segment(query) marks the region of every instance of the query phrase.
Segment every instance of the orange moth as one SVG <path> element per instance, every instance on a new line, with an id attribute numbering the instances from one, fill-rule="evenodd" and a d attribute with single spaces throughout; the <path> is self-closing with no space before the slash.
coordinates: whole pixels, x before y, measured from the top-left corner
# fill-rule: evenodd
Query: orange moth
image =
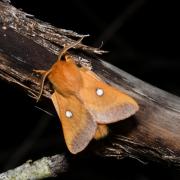
<path id="1" fill-rule="evenodd" d="M 75 154 L 83 150 L 89 143 L 93 138 L 98 139 L 102 138 L 108 134 L 108 129 L 106 124 L 113 123 L 127 118 L 134 114 L 139 109 L 138 105 L 134 99 L 120 91 L 120 90 L 107 84 L 99 77 L 93 72 L 86 68 L 82 67 L 78 67 L 72 57 L 68 55 L 67 50 L 77 45 L 81 42 L 83 38 L 80 39 L 80 40 L 64 48 L 60 53 L 57 60 L 48 71 L 40 70 L 36 70 L 34 71 L 43 75 L 41 90 L 38 101 L 42 93 L 44 82 L 46 78 L 52 83 L 54 91 L 51 98 L 61 122 L 65 140 L 68 148 L 71 153 Z"/>

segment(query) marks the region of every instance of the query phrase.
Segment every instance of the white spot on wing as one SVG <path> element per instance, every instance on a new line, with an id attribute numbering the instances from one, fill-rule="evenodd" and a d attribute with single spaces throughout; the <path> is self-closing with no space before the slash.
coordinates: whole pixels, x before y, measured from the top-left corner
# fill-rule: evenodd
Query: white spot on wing
<path id="1" fill-rule="evenodd" d="M 65 115 L 67 118 L 71 118 L 73 115 L 71 111 L 67 111 L 66 110 Z"/>
<path id="2" fill-rule="evenodd" d="M 104 93 L 103 89 L 99 88 L 96 89 L 96 93 L 98 96 L 102 96 Z"/>

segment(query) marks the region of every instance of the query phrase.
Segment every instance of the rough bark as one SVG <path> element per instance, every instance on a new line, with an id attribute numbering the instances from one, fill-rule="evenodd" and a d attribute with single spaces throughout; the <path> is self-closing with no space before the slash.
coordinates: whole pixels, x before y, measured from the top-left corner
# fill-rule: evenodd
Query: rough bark
<path id="1" fill-rule="evenodd" d="M 111 133 L 102 145 L 101 143 L 94 149 L 97 153 L 103 156 L 109 156 L 117 158 L 130 157 L 142 160 L 148 159 L 158 161 L 169 163 L 179 167 L 180 165 L 180 98 L 150 85 L 113 66 L 94 56 L 90 56 L 88 52 L 99 53 L 104 52 L 100 50 L 80 44 L 77 48 L 83 51 L 83 53 L 78 51 L 69 51 L 76 60 L 83 65 L 87 65 L 102 78 L 113 86 L 115 86 L 136 99 L 141 109 L 132 117 L 123 122 L 117 123 L 111 126 Z M 18 10 L 6 3 L 0 2 L 0 77 L 4 80 L 17 85 L 27 91 L 27 93 L 33 97 L 38 94 L 39 90 L 40 77 L 32 73 L 32 69 L 48 69 L 55 61 L 59 48 L 72 42 L 79 37 L 83 36 L 71 31 L 69 31 L 57 28 L 33 18 L 34 17 Z M 44 97 L 49 98 L 52 90 L 47 83 L 44 89 L 43 94 Z"/>

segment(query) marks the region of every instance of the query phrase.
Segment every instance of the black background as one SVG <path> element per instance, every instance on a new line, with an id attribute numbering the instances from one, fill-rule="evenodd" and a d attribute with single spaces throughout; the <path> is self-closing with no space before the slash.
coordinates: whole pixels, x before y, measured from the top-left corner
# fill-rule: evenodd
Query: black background
<path id="1" fill-rule="evenodd" d="M 179 76 L 180 64 L 179 41 L 180 43 L 180 14 L 178 1 L 151 1 L 146 0 L 106 1 L 106 2 L 75 0 L 62 1 L 56 0 L 51 1 L 33 0 L 19 1 L 21 0 L 12 0 L 12 4 L 28 13 L 33 14 L 37 18 L 50 23 L 61 28 L 73 30 L 81 34 L 90 34 L 91 36 L 82 41 L 86 44 L 98 47 L 104 42 L 102 49 L 110 51 L 101 57 L 105 60 L 141 79 L 156 86 L 179 96 L 180 94 L 180 80 Z M 0 140 L 1 144 L 0 153 L 0 170 L 3 171 L 17 166 L 29 159 L 37 159 L 46 155 L 51 155 L 67 151 L 62 137 L 61 128 L 59 121 L 56 116 L 49 116 L 35 107 L 37 104 L 23 92 L 16 88 L 1 81 L 0 83 L 1 113 Z M 165 179 L 180 179 L 179 173 L 174 168 L 151 162 L 145 165 L 135 160 L 125 159 L 126 160 L 103 159 L 92 155 L 82 154 L 74 157 L 71 161 L 71 166 L 68 173 L 64 174 L 60 179 L 121 179 L 125 180 L 138 179 L 144 180 Z"/>

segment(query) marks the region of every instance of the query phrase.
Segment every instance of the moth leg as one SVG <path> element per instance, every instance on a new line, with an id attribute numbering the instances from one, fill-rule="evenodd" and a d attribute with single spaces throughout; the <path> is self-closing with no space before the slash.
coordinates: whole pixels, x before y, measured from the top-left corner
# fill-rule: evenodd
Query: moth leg
<path id="1" fill-rule="evenodd" d="M 67 62 L 71 62 L 75 63 L 75 61 L 70 57 L 72 56 L 66 55 L 65 56 L 65 61 Z"/>
<path id="2" fill-rule="evenodd" d="M 33 71 L 42 75 L 43 75 L 41 83 L 40 90 L 39 94 L 37 98 L 37 102 L 38 102 L 43 92 L 44 84 L 47 77 L 51 72 L 53 70 L 51 69 L 47 71 L 45 70 L 33 70 Z"/>
<path id="3" fill-rule="evenodd" d="M 33 69 L 33 72 L 43 75 L 48 71 L 45 70 L 37 70 Z"/>

